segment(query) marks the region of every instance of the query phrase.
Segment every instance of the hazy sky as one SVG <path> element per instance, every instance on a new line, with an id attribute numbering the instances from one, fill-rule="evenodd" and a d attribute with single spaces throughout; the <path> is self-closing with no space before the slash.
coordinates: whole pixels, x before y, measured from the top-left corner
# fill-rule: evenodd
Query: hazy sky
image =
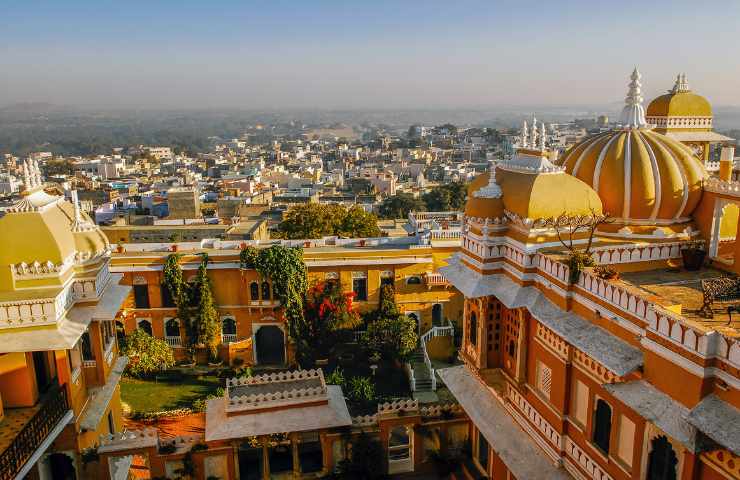
<path id="1" fill-rule="evenodd" d="M 623 101 L 629 71 L 637 64 L 642 74 L 647 99 L 670 88 L 677 72 L 686 71 L 691 87 L 709 98 L 714 105 L 740 105 L 740 0 L 606 1 L 467 1 L 463 0 L 331 1 L 154 1 L 57 0 L 52 2 L 0 0 L 0 104 L 35 101 L 84 106 L 216 108 L 436 108 L 547 105 L 589 105 Z"/>

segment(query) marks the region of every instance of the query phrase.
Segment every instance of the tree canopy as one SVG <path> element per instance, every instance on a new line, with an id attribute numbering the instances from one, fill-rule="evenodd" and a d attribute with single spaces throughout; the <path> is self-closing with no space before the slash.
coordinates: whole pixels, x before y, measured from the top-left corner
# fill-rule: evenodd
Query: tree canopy
<path id="1" fill-rule="evenodd" d="M 378 309 L 365 315 L 368 326 L 366 334 L 366 340 L 371 349 L 381 353 L 385 358 L 390 360 L 405 361 L 415 349 L 418 341 L 417 326 L 414 320 L 400 312 L 395 302 L 393 286 L 384 285 L 381 290 L 381 300 Z"/>
<path id="2" fill-rule="evenodd" d="M 467 188 L 466 184 L 457 182 L 447 184 L 438 186 L 425 193 L 422 197 L 429 211 L 439 211 L 462 210 L 464 207 L 467 194 Z"/>
<path id="3" fill-rule="evenodd" d="M 289 210 L 278 228 L 278 233 L 288 239 L 314 239 L 333 235 L 352 238 L 373 237 L 380 236 L 381 232 L 377 224 L 377 215 L 366 212 L 360 205 L 354 205 L 349 208 L 338 204 L 324 204 L 311 203 L 297 206 Z"/>
<path id="4" fill-rule="evenodd" d="M 125 344 L 122 350 L 122 354 L 129 357 L 129 363 L 126 370 L 127 374 L 137 377 L 142 377 L 168 368 L 174 364 L 174 359 L 172 349 L 163 339 L 159 339 L 151 336 L 142 329 L 137 329 L 126 337 Z"/>
<path id="5" fill-rule="evenodd" d="M 410 194 L 406 193 L 399 193 L 399 194 L 385 198 L 378 207 L 378 211 L 381 218 L 390 219 L 403 218 L 408 216 L 409 212 L 426 210 L 426 205 L 421 199 L 417 198 Z"/>

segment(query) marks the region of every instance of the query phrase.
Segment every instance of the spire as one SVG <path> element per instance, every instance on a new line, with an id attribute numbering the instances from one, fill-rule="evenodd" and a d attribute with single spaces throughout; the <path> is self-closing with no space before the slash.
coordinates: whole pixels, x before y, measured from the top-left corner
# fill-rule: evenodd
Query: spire
<path id="1" fill-rule="evenodd" d="M 521 134 L 521 140 L 520 140 L 522 149 L 523 148 L 527 148 L 528 144 L 528 125 L 526 120 L 524 120 L 523 123 Z"/>
<path id="2" fill-rule="evenodd" d="M 35 182 L 37 187 L 41 187 L 43 184 L 41 177 L 41 171 L 39 167 L 38 160 L 33 160 L 32 167 L 33 165 L 33 175 L 35 178 Z"/>
<path id="3" fill-rule="evenodd" d="M 537 147 L 537 120 L 535 115 L 533 114 L 532 128 L 531 133 L 531 138 L 529 144 L 531 149 L 532 147 L 533 149 Z"/>
<path id="4" fill-rule="evenodd" d="M 546 128 L 544 122 L 541 122 L 541 127 L 539 139 L 539 150 L 544 151 L 546 147 Z"/>
<path id="5" fill-rule="evenodd" d="M 33 187 L 30 173 L 28 165 L 27 160 L 24 160 L 22 168 L 23 169 L 24 183 L 25 189 L 26 191 L 30 191 Z"/>
<path id="6" fill-rule="evenodd" d="M 630 77 L 629 90 L 625 100 L 625 106 L 622 111 L 620 121 L 625 127 L 634 128 L 646 127 L 647 123 L 645 119 L 645 111 L 642 104 L 643 100 L 641 93 L 641 84 L 640 82 L 641 76 L 636 67 Z"/>

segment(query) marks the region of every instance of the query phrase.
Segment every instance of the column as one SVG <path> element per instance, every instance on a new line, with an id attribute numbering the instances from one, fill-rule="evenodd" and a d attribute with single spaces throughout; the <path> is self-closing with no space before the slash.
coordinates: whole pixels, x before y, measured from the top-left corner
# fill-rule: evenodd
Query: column
<path id="1" fill-rule="evenodd" d="M 299 478 L 301 474 L 301 470 L 299 454 L 298 447 L 298 433 L 294 433 L 296 432 L 290 434 L 291 445 L 292 451 L 293 471 L 293 475 L 295 478 Z"/>

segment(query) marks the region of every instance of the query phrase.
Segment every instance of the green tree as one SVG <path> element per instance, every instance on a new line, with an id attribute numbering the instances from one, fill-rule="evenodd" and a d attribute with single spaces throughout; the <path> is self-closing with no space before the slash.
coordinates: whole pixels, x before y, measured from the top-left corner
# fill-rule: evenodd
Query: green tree
<path id="1" fill-rule="evenodd" d="M 408 216 L 409 212 L 426 210 L 426 204 L 421 199 L 417 198 L 410 194 L 406 193 L 401 193 L 385 198 L 377 208 L 381 218 L 388 219 L 393 219 L 404 218 Z"/>
<path id="2" fill-rule="evenodd" d="M 367 343 L 370 348 L 381 353 L 386 359 L 401 362 L 407 360 L 416 347 L 418 341 L 417 326 L 414 320 L 400 312 L 395 301 L 392 287 L 385 284 L 381 290 L 381 301 L 377 310 L 367 315 L 368 326 L 365 338 Z"/>
<path id="3" fill-rule="evenodd" d="M 453 182 L 453 183 L 442 185 L 435 187 L 421 197 L 429 211 L 440 211 L 461 210 L 464 208 L 467 192 L 467 185 L 459 182 Z"/>
<path id="4" fill-rule="evenodd" d="M 125 371 L 130 375 L 136 377 L 143 377 L 160 371 L 170 367 L 174 364 L 174 359 L 172 349 L 163 339 L 159 339 L 151 336 L 141 329 L 137 329 L 126 337 L 124 346 L 122 350 L 122 354 L 129 357 L 129 363 Z"/>
<path id="5" fill-rule="evenodd" d="M 332 283 L 320 282 L 309 289 L 306 296 L 304 316 L 305 321 L 298 326 L 295 331 L 295 340 L 302 354 L 300 360 L 303 367 L 312 367 L 315 358 L 327 358 L 338 341 L 338 331 L 355 328 L 360 324 L 360 317 L 353 305 L 354 292 L 344 293 L 338 283 Z"/>
<path id="6" fill-rule="evenodd" d="M 209 259 L 207 254 L 203 254 L 196 278 L 195 287 L 198 293 L 197 318 L 196 329 L 197 343 L 205 345 L 208 348 L 211 359 L 217 358 L 217 348 L 221 341 L 220 334 L 220 328 L 217 311 L 214 302 L 210 279 L 207 274 L 207 267 Z"/>
<path id="7" fill-rule="evenodd" d="M 377 225 L 377 217 L 373 214 L 366 212 L 360 206 L 354 205 L 348 209 L 342 205 L 336 204 L 323 204 L 311 203 L 290 208 L 277 230 L 287 239 L 313 239 L 335 235 L 353 238 L 364 237 L 374 237 L 380 235 L 380 230 Z"/>

